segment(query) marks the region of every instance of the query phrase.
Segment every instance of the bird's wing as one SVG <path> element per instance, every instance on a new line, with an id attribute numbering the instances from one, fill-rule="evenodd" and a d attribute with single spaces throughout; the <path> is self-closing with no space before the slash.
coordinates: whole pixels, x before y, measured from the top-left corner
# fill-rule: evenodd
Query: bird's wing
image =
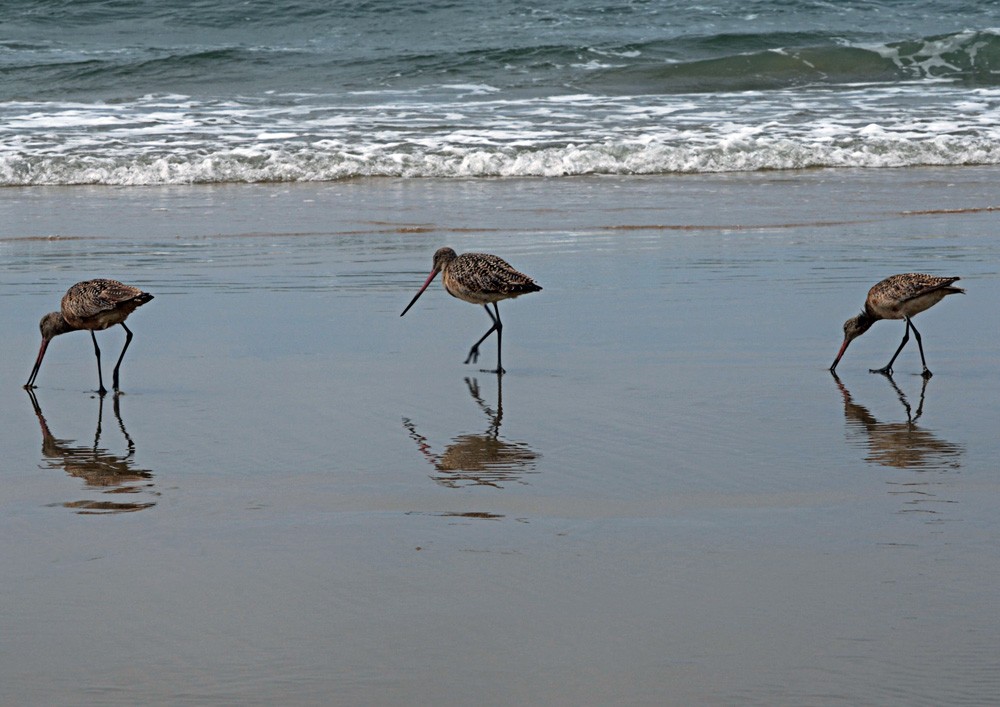
<path id="1" fill-rule="evenodd" d="M 86 319 L 97 315 L 103 312 L 116 309 L 121 303 L 129 301 L 142 294 L 141 290 L 114 280 L 104 279 L 96 279 L 78 283 L 70 288 L 62 300 L 62 306 L 63 314 L 66 319 Z"/>

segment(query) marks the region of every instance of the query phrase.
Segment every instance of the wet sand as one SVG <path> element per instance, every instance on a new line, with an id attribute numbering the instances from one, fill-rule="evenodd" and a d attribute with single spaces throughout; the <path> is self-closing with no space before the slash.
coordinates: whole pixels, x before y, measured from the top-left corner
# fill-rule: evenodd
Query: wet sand
<path id="1" fill-rule="evenodd" d="M 998 483 L 1000 182 L 994 169 L 965 168 L 547 180 L 375 180 L 332 184 L 167 188 L 37 188 L 0 190 L 0 320 L 6 365 L 0 371 L 0 634 L 0 703 L 51 705 L 508 705 L 658 705 L 993 704 L 1000 689 Z M 38 322 L 73 282 L 98 276 L 120 279 L 156 295 L 128 321 L 135 336 L 122 367 L 122 397 L 98 400 L 92 346 L 85 332 L 58 337 L 50 346 L 33 399 L 22 388 L 38 350 Z M 434 249 L 498 253 L 545 290 L 503 304 L 505 377 L 461 363 L 490 323 L 483 310 L 446 296 L 438 280 L 405 317 L 398 316 L 428 274 Z M 968 290 L 916 318 L 933 378 L 923 381 L 915 341 L 899 356 L 893 381 L 867 371 L 886 363 L 903 335 L 901 322 L 881 322 L 850 347 L 834 378 L 829 372 L 845 320 L 860 310 L 868 286 L 905 270 L 961 276 Z M 120 329 L 100 334 L 107 378 L 125 335 Z M 479 363 L 496 360 L 490 340 Z"/>

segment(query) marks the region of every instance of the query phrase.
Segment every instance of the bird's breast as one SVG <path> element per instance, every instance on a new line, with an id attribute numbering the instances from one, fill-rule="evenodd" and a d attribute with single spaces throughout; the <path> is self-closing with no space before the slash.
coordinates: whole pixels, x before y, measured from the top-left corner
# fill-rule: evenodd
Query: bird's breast
<path id="1" fill-rule="evenodd" d="M 132 310 L 130 309 L 115 309 L 111 310 L 103 311 L 90 316 L 81 318 L 65 313 L 63 315 L 67 322 L 78 329 L 86 329 L 98 331 L 107 329 L 124 321 Z"/>
<path id="2" fill-rule="evenodd" d="M 450 277 L 446 274 L 443 279 L 444 288 L 451 296 L 473 304 L 487 304 L 505 299 L 512 296 L 478 286 L 474 283 L 464 281 L 458 278 Z"/>

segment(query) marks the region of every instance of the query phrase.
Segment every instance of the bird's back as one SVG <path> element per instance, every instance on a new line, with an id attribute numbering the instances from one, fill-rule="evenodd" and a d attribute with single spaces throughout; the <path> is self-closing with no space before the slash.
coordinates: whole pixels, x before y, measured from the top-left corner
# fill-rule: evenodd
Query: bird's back
<path id="1" fill-rule="evenodd" d="M 446 290 L 455 297 L 478 304 L 516 297 L 523 294 L 539 291 L 543 289 L 533 279 L 511 267 L 507 262 L 495 255 L 478 253 L 464 253 L 450 263 L 444 273 L 444 282 Z"/>
<path id="2" fill-rule="evenodd" d="M 62 299 L 61 308 L 64 319 L 77 328 L 104 329 L 122 322 L 137 308 L 152 299 L 152 295 L 134 287 L 109 279 L 95 279 L 77 283 L 70 288 Z"/>
<path id="3" fill-rule="evenodd" d="M 964 289 L 950 286 L 961 277 L 940 277 L 919 273 L 904 273 L 889 277 L 873 286 L 868 294 L 867 308 L 886 319 L 901 319 L 903 315 L 912 316 L 931 307 L 949 294 L 964 293 Z"/>

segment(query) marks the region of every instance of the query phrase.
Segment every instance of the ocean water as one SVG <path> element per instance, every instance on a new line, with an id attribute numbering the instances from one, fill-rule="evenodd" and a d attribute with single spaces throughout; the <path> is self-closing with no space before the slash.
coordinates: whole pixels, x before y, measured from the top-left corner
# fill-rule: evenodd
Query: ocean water
<path id="1" fill-rule="evenodd" d="M 1000 164 L 1000 6 L 956 0 L 901 2 L 824 2 L 816 0 L 725 2 L 566 0 L 551 3 L 402 0 L 255 0 L 226 4 L 210 0 L 16 0 L 0 9 L 0 185 L 133 185 L 337 180 L 361 176 L 450 177 L 544 176 L 776 170 L 816 167 L 884 167 Z"/>

